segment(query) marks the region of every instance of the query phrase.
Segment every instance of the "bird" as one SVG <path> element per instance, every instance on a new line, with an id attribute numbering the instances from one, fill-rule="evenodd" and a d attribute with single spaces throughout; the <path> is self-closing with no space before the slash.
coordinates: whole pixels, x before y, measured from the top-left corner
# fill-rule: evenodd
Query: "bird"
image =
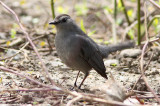
<path id="1" fill-rule="evenodd" d="M 56 28 L 55 44 L 56 50 L 59 57 L 62 61 L 64 63 L 69 67 L 75 70 L 79 70 L 76 79 L 74 83 L 74 87 L 77 87 L 77 80 L 80 72 L 82 72 L 84 73 L 84 77 L 80 84 L 78 88 L 80 89 L 88 75 L 89 75 L 90 70 L 93 69 L 104 78 L 107 79 L 108 79 L 106 72 L 106 70 L 103 59 L 108 57 L 107 56 L 112 52 L 116 52 L 114 51 L 122 50 L 128 48 L 134 47 L 135 43 L 132 41 L 126 42 L 119 44 L 112 45 L 108 46 L 104 45 L 99 45 L 94 41 L 84 32 L 81 29 L 71 17 L 67 14 L 61 14 L 57 16 L 56 16 L 54 20 L 48 23 L 55 26 Z"/>

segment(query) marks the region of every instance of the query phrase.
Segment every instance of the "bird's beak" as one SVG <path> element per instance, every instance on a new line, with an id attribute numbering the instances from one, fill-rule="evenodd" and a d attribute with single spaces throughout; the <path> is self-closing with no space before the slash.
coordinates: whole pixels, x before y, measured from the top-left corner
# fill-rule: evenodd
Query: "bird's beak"
<path id="1" fill-rule="evenodd" d="M 52 20 L 54 21 L 49 22 L 49 24 L 53 24 L 54 25 L 58 24 L 58 21 Z"/>

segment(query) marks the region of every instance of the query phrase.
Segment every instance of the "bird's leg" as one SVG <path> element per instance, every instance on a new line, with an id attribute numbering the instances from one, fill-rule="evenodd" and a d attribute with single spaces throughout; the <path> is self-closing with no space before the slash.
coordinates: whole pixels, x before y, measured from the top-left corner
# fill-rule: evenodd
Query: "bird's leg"
<path id="1" fill-rule="evenodd" d="M 77 87 L 77 84 L 76 83 L 79 76 L 80 71 L 79 71 L 76 78 L 74 85 L 74 87 Z"/>
<path id="2" fill-rule="evenodd" d="M 89 74 L 90 73 L 85 73 L 85 75 L 79 87 L 78 87 L 80 90 L 81 86 Z"/>
<path id="3" fill-rule="evenodd" d="M 72 91 L 74 89 L 77 88 L 77 84 L 76 83 L 79 76 L 80 71 L 79 70 L 76 78 L 76 79 L 74 83 L 74 87 L 71 88 Z"/>

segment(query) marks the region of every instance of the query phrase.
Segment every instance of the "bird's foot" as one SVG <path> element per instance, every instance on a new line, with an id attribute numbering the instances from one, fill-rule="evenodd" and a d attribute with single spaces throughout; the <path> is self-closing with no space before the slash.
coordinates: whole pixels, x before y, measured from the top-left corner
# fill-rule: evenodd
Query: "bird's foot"
<path id="1" fill-rule="evenodd" d="M 71 88 L 70 89 L 70 90 L 74 90 L 74 91 L 78 89 L 76 82 L 75 84 L 74 82 L 74 86 Z"/>
<path id="2" fill-rule="evenodd" d="M 78 84 L 74 83 L 74 87 L 77 87 L 77 85 Z"/>
<path id="3" fill-rule="evenodd" d="M 74 86 L 69 89 L 72 91 L 77 91 L 79 88 L 76 86 Z"/>

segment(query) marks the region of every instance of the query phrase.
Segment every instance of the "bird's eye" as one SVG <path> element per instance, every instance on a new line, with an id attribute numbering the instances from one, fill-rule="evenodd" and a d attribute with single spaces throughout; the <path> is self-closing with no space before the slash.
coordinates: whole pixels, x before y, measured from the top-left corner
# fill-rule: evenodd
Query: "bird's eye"
<path id="1" fill-rule="evenodd" d="M 67 20 L 67 18 L 63 18 L 62 21 L 62 22 L 66 22 Z"/>

